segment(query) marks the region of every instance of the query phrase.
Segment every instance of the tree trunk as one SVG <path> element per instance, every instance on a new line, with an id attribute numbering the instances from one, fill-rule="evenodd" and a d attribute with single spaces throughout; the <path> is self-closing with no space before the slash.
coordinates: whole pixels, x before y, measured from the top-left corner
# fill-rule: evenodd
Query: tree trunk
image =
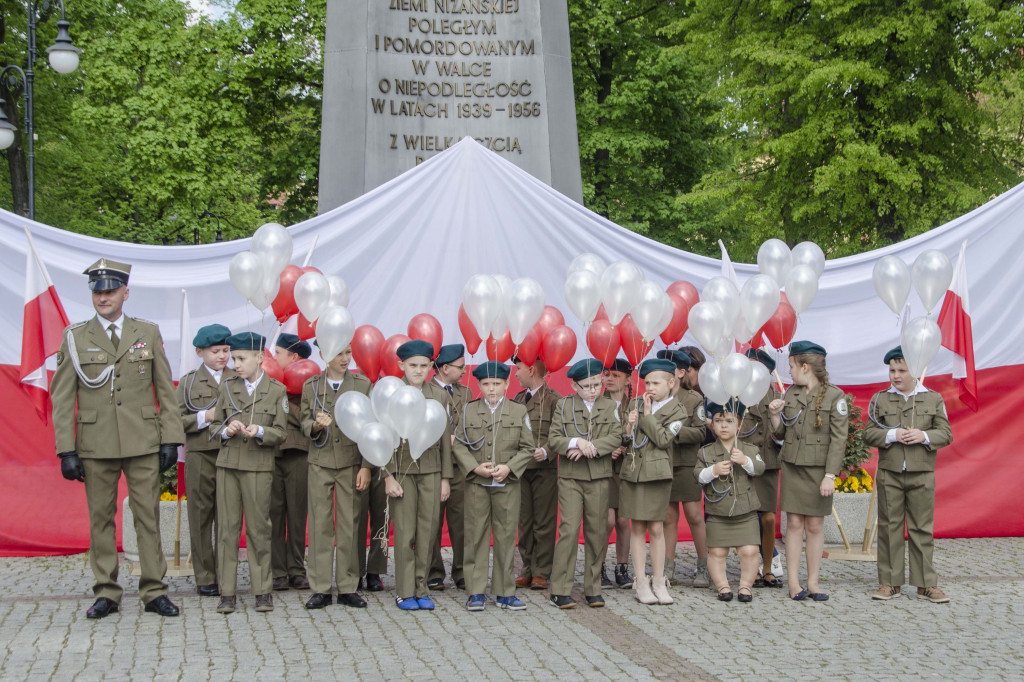
<path id="1" fill-rule="evenodd" d="M 29 192 L 26 155 L 26 151 L 23 145 L 24 139 L 19 115 L 15 102 L 20 92 L 20 88 L 12 92 L 5 83 L 1 83 L 0 88 L 0 96 L 4 101 L 4 112 L 11 124 L 17 127 L 13 144 L 5 150 L 9 171 L 14 213 L 28 217 L 28 196 Z"/>

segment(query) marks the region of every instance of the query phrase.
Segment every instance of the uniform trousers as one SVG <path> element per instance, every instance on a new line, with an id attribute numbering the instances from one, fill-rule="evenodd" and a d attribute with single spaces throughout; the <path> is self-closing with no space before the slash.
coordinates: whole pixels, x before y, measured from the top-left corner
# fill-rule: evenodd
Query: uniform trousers
<path id="1" fill-rule="evenodd" d="M 554 554 L 554 565 L 551 583 L 551 593 L 557 595 L 569 595 L 573 589 L 581 523 L 583 528 L 585 542 L 584 583 L 584 596 L 598 596 L 602 593 L 600 575 L 606 543 L 608 499 L 610 478 L 589 481 L 560 478 L 558 482 L 558 503 L 561 514 L 558 530 L 558 539 Z"/>
<path id="2" fill-rule="evenodd" d="M 308 474 L 307 453 L 300 450 L 286 450 L 276 457 L 272 488 L 270 515 L 272 526 L 272 561 L 273 577 L 305 576 L 306 572 L 304 562 L 305 557 L 308 502 Z"/>
<path id="3" fill-rule="evenodd" d="M 431 474 L 407 474 L 399 482 L 403 490 L 403 497 L 389 498 L 388 502 L 394 529 L 394 546 L 396 591 L 399 598 L 427 596 L 426 576 L 429 569 L 434 539 L 438 523 L 441 476 L 440 472 Z"/>
<path id="4" fill-rule="evenodd" d="M 217 555 L 217 569 L 221 596 L 236 596 L 239 538 L 244 517 L 251 588 L 254 594 L 269 594 L 273 591 L 271 567 L 271 523 L 269 513 L 273 474 L 269 471 L 254 472 L 217 467 L 217 505 L 218 523 L 222 525 L 218 536 Z"/>
<path id="5" fill-rule="evenodd" d="M 527 469 L 520 478 L 521 502 L 519 517 L 519 538 L 518 547 L 522 563 L 522 575 L 548 579 L 551 575 L 558 513 L 558 477 L 556 468 Z"/>
<path id="6" fill-rule="evenodd" d="M 355 481 L 359 466 L 352 466 L 339 469 L 324 467 L 310 463 L 308 467 L 308 490 L 309 558 L 308 575 L 313 592 L 330 594 L 332 587 L 332 574 L 337 583 L 339 593 L 345 594 L 357 592 L 359 578 L 359 554 L 363 547 L 357 545 L 355 536 L 351 531 L 359 514 L 361 502 L 355 492 Z"/>
<path id="7" fill-rule="evenodd" d="M 521 495 L 518 482 L 506 480 L 504 487 L 483 486 L 473 481 L 466 481 L 466 555 L 465 559 L 466 587 L 467 594 L 483 594 L 486 588 L 489 562 L 488 558 L 493 533 L 493 553 L 492 594 L 496 597 L 509 597 L 515 595 L 514 568 L 515 541 Z"/>
<path id="8" fill-rule="evenodd" d="M 910 584 L 917 587 L 937 587 L 937 574 L 933 566 L 935 485 L 934 472 L 893 472 L 880 468 L 876 475 L 878 514 L 878 548 L 877 565 L 880 584 L 898 586 L 904 585 L 905 569 L 904 557 L 905 551 L 904 527 L 909 538 L 909 556 Z"/>
<path id="9" fill-rule="evenodd" d="M 216 467 L 217 451 L 189 451 L 186 456 L 185 465 L 186 500 L 188 515 L 188 527 L 190 536 L 192 561 L 196 585 L 217 585 L 216 562 Z"/>

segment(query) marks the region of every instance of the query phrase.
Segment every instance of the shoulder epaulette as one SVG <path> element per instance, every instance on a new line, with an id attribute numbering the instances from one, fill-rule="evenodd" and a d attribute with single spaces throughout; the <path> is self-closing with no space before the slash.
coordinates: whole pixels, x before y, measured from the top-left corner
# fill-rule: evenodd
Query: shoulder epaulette
<path id="1" fill-rule="evenodd" d="M 137 322 L 146 324 L 150 325 L 154 327 L 160 326 L 156 323 L 151 321 L 136 317 L 126 316 L 133 320 Z"/>
<path id="2" fill-rule="evenodd" d="M 73 330 L 79 328 L 88 324 L 89 320 L 85 320 L 87 321 L 83 321 L 71 324 L 65 328 L 65 332 Z"/>

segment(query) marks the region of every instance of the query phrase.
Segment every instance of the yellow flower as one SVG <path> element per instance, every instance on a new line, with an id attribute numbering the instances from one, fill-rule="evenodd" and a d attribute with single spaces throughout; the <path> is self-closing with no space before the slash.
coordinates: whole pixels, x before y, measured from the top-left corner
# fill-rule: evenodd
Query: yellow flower
<path id="1" fill-rule="evenodd" d="M 851 490 L 856 491 L 860 488 L 860 484 L 859 480 L 855 477 L 851 477 L 848 479 Z"/>

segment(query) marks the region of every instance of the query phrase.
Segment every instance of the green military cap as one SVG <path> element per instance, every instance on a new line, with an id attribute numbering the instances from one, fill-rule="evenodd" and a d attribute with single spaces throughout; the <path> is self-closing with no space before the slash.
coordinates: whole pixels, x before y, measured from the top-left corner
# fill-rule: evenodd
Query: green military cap
<path id="1" fill-rule="evenodd" d="M 892 360 L 897 359 L 904 359 L 904 355 L 901 346 L 897 346 L 886 353 L 884 357 L 884 364 L 888 365 Z"/>
<path id="2" fill-rule="evenodd" d="M 721 413 L 734 413 L 739 419 L 743 416 L 746 410 L 746 406 L 735 398 L 731 398 L 725 405 L 709 402 L 706 408 L 706 413 L 708 417 L 712 417 L 716 414 Z"/>
<path id="3" fill-rule="evenodd" d="M 300 339 L 297 335 L 288 333 L 281 333 L 278 337 L 275 345 L 288 351 L 295 353 L 304 359 L 308 359 L 311 354 L 311 348 L 307 342 Z"/>
<path id="4" fill-rule="evenodd" d="M 266 345 L 266 340 L 264 336 L 253 332 L 241 332 L 228 337 L 227 343 L 232 351 L 243 350 L 249 350 L 262 351 Z"/>
<path id="5" fill-rule="evenodd" d="M 640 365 L 639 372 L 641 378 L 645 378 L 651 373 L 657 371 L 663 371 L 675 376 L 676 365 L 674 361 L 663 359 L 644 360 Z"/>
<path id="6" fill-rule="evenodd" d="M 745 354 L 749 359 L 757 360 L 762 363 L 770 373 L 775 371 L 776 363 L 767 353 L 760 349 L 748 348 Z"/>
<path id="7" fill-rule="evenodd" d="M 789 355 L 816 354 L 826 356 L 827 354 L 825 348 L 817 344 L 810 341 L 803 340 L 791 343 L 789 350 Z"/>
<path id="8" fill-rule="evenodd" d="M 396 354 L 401 360 L 405 360 L 411 357 L 418 356 L 423 356 L 432 359 L 434 355 L 434 350 L 432 344 L 422 340 L 414 339 L 400 345 L 396 350 Z"/>
<path id="9" fill-rule="evenodd" d="M 657 352 L 657 358 L 672 361 L 675 365 L 677 369 L 687 369 L 692 365 L 690 356 L 686 353 L 680 350 L 675 350 L 665 349 Z"/>
<path id="10" fill-rule="evenodd" d="M 226 326 L 218 324 L 212 324 L 200 328 L 193 340 L 193 345 L 197 348 L 206 348 L 214 346 L 226 345 L 232 332 Z"/>
<path id="11" fill-rule="evenodd" d="M 458 359 L 464 357 L 465 353 L 465 347 L 461 344 L 442 345 L 434 362 L 437 367 L 453 362 Z"/>
<path id="12" fill-rule="evenodd" d="M 473 371 L 473 376 L 479 381 L 489 378 L 507 379 L 510 373 L 510 369 L 506 364 L 494 361 L 487 361 L 477 366 Z"/>
<path id="13" fill-rule="evenodd" d="M 634 368 L 632 366 L 625 358 L 616 358 L 613 362 L 611 366 L 607 368 L 610 371 L 616 371 L 628 375 L 632 374 Z"/>
<path id="14" fill-rule="evenodd" d="M 89 288 L 93 291 L 108 291 L 117 289 L 128 284 L 131 265 L 101 258 L 82 272 L 89 275 Z"/>
<path id="15" fill-rule="evenodd" d="M 567 377 L 572 380 L 578 382 L 593 376 L 603 374 L 604 367 L 596 358 L 587 358 L 577 362 L 571 367 L 567 373 Z"/>

